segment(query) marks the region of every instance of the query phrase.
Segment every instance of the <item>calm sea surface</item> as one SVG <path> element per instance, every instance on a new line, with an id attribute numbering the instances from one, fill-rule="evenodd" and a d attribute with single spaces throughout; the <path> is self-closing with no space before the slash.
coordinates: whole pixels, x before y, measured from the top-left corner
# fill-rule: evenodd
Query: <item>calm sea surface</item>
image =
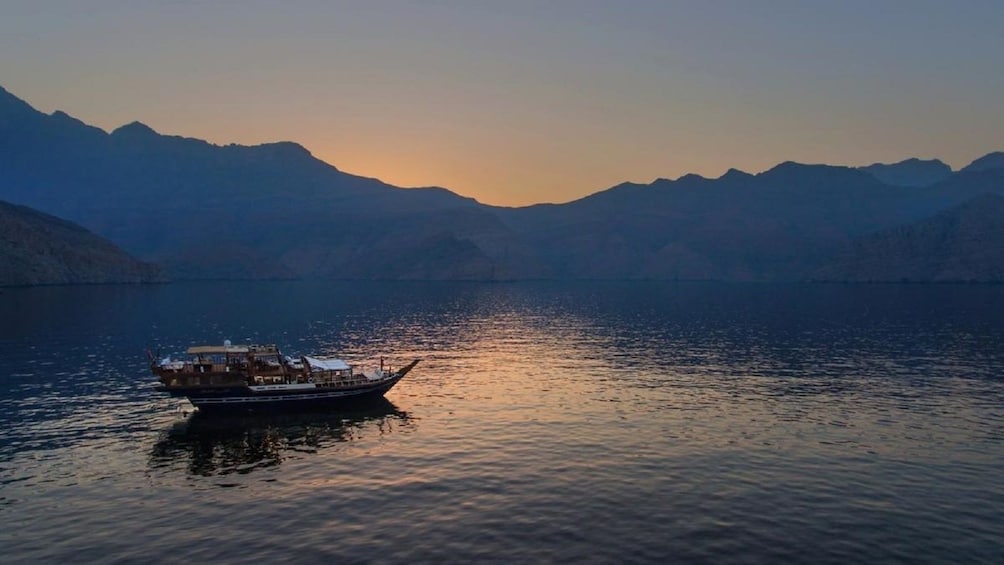
<path id="1" fill-rule="evenodd" d="M 210 562 L 214 561 L 391 562 L 531 561 L 536 562 L 1002 562 L 1004 552 L 1004 286 L 655 284 L 651 283 L 498 284 L 266 282 L 4 289 L 0 293 L 0 557 L 3 562 Z M 179 353 L 193 344 L 223 341 L 276 343 L 289 354 L 337 355 L 361 363 L 424 361 L 377 406 L 362 412 L 283 416 L 208 418 L 182 413 L 179 402 L 152 392 L 144 352 Z"/>

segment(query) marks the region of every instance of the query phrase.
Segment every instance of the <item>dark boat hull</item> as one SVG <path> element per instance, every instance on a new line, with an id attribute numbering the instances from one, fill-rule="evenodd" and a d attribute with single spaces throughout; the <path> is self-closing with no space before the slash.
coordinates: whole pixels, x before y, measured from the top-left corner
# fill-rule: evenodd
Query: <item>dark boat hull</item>
<path id="1" fill-rule="evenodd" d="M 370 387 L 363 387 L 351 389 L 325 389 L 282 391 L 254 391 L 249 388 L 222 391 L 192 392 L 184 395 L 201 412 L 268 412 L 313 410 L 362 406 L 380 399 L 403 377 L 403 374 Z"/>

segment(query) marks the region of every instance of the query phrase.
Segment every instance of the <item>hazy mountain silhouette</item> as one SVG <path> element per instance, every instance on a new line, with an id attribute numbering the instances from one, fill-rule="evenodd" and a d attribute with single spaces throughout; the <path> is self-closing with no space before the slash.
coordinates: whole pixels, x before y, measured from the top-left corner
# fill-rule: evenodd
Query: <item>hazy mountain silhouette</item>
<path id="1" fill-rule="evenodd" d="M 909 160 L 896 164 L 855 168 L 784 163 L 757 175 L 732 170 L 716 180 L 693 175 L 645 184 L 624 183 L 567 204 L 508 208 L 485 206 L 441 188 L 401 189 L 373 179 L 348 174 L 322 162 L 296 143 L 216 146 L 200 140 L 160 134 L 137 121 L 107 133 L 59 112 L 46 116 L 0 88 L 0 197 L 78 222 L 144 259 L 160 262 L 174 277 L 245 278 L 305 277 L 435 279 L 615 278 L 785 280 L 810 278 L 854 240 L 874 232 L 920 220 L 987 192 L 1004 192 L 1004 169 L 994 167 L 1000 154 L 991 154 L 948 176 L 941 162 Z"/>
<path id="2" fill-rule="evenodd" d="M 24 207 L 0 201 L 0 286 L 19 285 L 101 283 L 128 283 L 153 282 L 165 280 L 156 266 L 138 261 L 104 239 L 73 223 Z"/>
<path id="3" fill-rule="evenodd" d="M 933 282 L 956 281 L 1004 281 L 1004 197 L 997 194 L 983 194 L 961 205 L 939 213 L 933 217 L 906 225 L 881 231 L 854 241 L 834 262 L 817 273 L 818 278 L 826 280 L 849 281 L 910 281 Z"/>
<path id="4" fill-rule="evenodd" d="M 440 188 L 400 189 L 373 179 L 347 174 L 312 157 L 304 147 L 286 142 L 253 146 L 216 146 L 197 139 L 161 135 L 137 121 L 107 133 L 60 113 L 44 115 L 5 91 L 0 91 L 0 197 L 79 222 L 142 257 L 160 262 L 186 276 L 215 277 L 333 276 L 356 277 L 390 276 L 489 277 L 493 269 L 484 258 L 464 247 L 444 244 L 450 239 L 491 242 L 509 237 L 501 223 L 483 211 L 476 202 Z M 453 268 L 441 269 L 445 261 Z"/>
<path id="5" fill-rule="evenodd" d="M 689 175 L 673 181 L 661 179 L 647 185 L 626 183 L 565 205 L 546 205 L 499 211 L 508 224 L 544 255 L 558 277 L 645 278 L 754 280 L 800 279 L 826 263 L 843 245 L 864 234 L 924 217 L 985 191 L 1004 190 L 1003 175 L 992 172 L 950 178 L 934 186 L 924 188 L 889 186 L 864 171 L 843 167 L 785 163 L 756 176 L 734 171 L 714 180 Z"/>
<path id="6" fill-rule="evenodd" d="M 963 172 L 979 172 L 997 169 L 1004 169 L 1004 152 L 993 152 L 975 160 L 960 171 Z"/>
<path id="7" fill-rule="evenodd" d="M 927 160 L 912 158 L 897 163 L 889 164 L 878 163 L 858 168 L 869 173 L 885 184 L 901 186 L 926 187 L 947 179 L 953 172 L 950 166 L 937 159 Z"/>

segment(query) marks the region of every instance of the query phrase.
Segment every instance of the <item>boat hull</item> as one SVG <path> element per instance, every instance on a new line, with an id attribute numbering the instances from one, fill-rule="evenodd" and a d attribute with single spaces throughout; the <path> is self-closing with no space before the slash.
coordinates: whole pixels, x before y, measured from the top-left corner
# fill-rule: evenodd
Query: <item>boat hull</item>
<path id="1" fill-rule="evenodd" d="M 363 387 L 351 389 L 329 389 L 319 388 L 308 390 L 253 390 L 249 388 L 198 392 L 194 391 L 177 396 L 185 396 L 201 412 L 257 412 L 294 411 L 361 406 L 381 399 L 404 375 L 383 381 L 371 387 Z"/>

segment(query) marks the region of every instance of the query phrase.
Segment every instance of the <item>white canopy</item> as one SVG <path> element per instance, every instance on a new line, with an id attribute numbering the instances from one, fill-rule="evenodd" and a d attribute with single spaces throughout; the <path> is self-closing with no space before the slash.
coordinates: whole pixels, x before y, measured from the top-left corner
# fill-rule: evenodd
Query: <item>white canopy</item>
<path id="1" fill-rule="evenodd" d="M 325 359 L 316 358 L 305 356 L 304 358 L 312 369 L 325 370 L 346 370 L 350 369 L 350 366 L 340 359 L 329 358 Z"/>

